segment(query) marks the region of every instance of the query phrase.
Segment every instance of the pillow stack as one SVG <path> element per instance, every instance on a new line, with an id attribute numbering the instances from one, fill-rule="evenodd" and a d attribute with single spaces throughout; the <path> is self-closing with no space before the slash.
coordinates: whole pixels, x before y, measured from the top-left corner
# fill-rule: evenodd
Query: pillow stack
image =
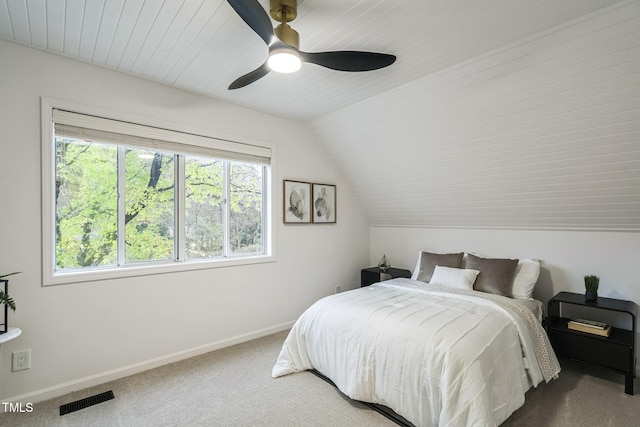
<path id="1" fill-rule="evenodd" d="M 461 289 L 472 289 L 483 292 L 520 299 L 532 299 L 532 295 L 540 273 L 540 262 L 535 259 L 524 259 L 488 258 L 469 253 L 465 257 L 463 252 L 443 254 L 421 251 L 411 279 Z"/>

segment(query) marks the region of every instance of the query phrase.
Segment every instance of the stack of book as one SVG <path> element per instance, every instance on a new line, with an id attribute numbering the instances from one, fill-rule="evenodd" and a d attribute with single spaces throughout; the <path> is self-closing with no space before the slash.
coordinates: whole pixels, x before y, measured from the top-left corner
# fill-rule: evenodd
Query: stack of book
<path id="1" fill-rule="evenodd" d="M 606 323 L 576 318 L 573 318 L 567 322 L 568 329 L 570 329 L 588 333 L 601 336 L 608 337 L 611 332 L 611 326 L 607 325 Z"/>

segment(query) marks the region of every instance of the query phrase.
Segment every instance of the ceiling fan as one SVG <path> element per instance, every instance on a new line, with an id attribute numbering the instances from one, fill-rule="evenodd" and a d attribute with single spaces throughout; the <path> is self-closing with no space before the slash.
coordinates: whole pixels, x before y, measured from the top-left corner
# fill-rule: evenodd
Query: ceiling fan
<path id="1" fill-rule="evenodd" d="M 297 71 L 303 62 L 313 63 L 324 67 L 340 71 L 357 72 L 374 70 L 386 67 L 394 63 L 397 58 L 393 55 L 379 53 L 356 51 L 335 51 L 315 53 L 309 53 L 299 50 L 299 34 L 287 24 L 297 17 L 297 6 L 298 0 L 270 0 L 270 14 L 273 19 L 281 23 L 274 29 L 269 16 L 257 0 L 226 0 L 236 12 L 265 42 L 269 49 L 269 56 L 266 62 L 258 68 L 240 77 L 230 84 L 228 89 L 232 90 L 244 87 L 258 80 L 272 71 L 284 73 Z"/>

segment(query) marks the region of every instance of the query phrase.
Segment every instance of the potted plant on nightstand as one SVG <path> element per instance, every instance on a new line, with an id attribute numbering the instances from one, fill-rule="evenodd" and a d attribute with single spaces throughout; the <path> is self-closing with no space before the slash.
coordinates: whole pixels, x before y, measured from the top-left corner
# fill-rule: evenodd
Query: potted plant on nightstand
<path id="1" fill-rule="evenodd" d="M 597 293 L 599 286 L 599 277 L 594 275 L 588 275 L 584 276 L 585 288 L 586 289 L 585 296 L 586 301 L 594 301 L 598 299 L 598 295 Z"/>
<path id="2" fill-rule="evenodd" d="M 14 312 L 16 308 L 15 301 L 9 296 L 7 286 L 8 288 L 8 280 L 4 278 L 12 275 L 19 274 L 19 272 L 14 272 L 8 274 L 0 275 L 0 305 L 4 305 L 4 318 L 3 322 L 0 326 L 0 334 L 6 333 L 8 329 L 8 308 L 12 308 L 10 309 Z"/>

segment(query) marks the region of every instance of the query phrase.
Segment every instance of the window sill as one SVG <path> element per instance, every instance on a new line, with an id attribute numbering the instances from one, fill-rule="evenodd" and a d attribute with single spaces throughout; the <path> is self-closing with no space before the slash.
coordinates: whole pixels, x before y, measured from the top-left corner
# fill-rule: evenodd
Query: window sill
<path id="1" fill-rule="evenodd" d="M 116 279 L 151 275 L 200 270 L 258 264 L 276 262 L 275 256 L 267 255 L 260 255 L 258 256 L 235 258 L 228 258 L 221 260 L 193 261 L 178 262 L 167 264 L 156 264 L 132 265 L 124 267 L 100 268 L 93 269 L 89 271 L 78 271 L 58 272 L 48 277 L 43 277 L 43 286 L 70 284 L 75 283 Z"/>

